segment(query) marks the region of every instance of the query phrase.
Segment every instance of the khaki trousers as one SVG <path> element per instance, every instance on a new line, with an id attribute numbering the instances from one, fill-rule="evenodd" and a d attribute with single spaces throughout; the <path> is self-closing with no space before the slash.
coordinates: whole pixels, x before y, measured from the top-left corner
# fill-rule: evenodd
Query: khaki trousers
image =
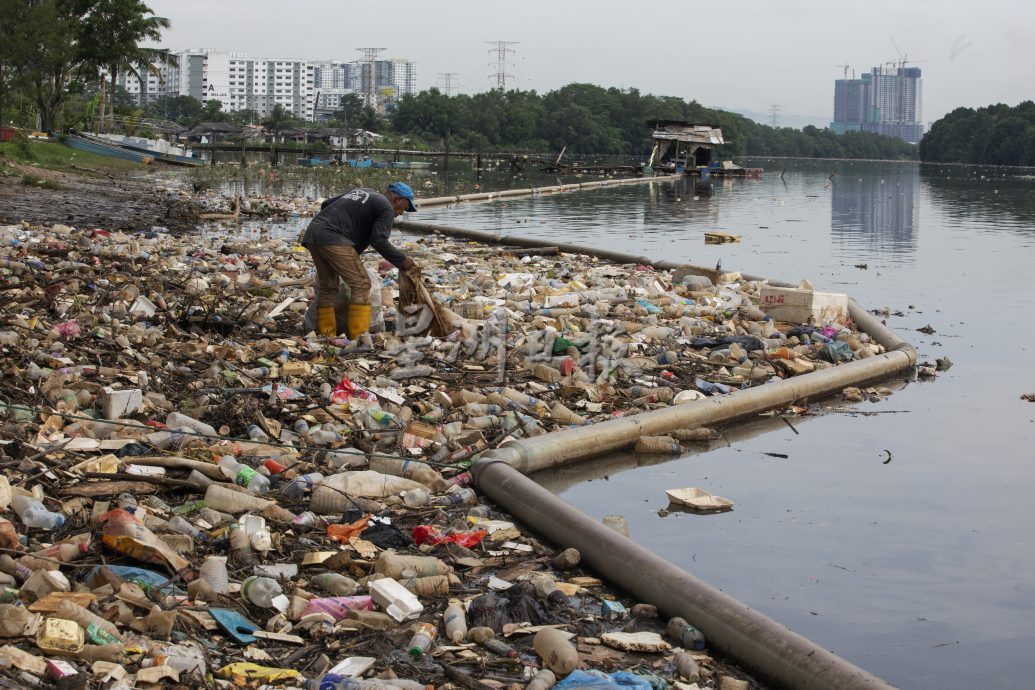
<path id="1" fill-rule="evenodd" d="M 351 293 L 350 304 L 369 304 L 369 294 L 371 287 L 370 279 L 355 248 L 350 245 L 312 245 L 307 247 L 316 268 L 318 292 L 317 307 L 333 307 L 338 288 L 339 277 L 349 286 Z"/>

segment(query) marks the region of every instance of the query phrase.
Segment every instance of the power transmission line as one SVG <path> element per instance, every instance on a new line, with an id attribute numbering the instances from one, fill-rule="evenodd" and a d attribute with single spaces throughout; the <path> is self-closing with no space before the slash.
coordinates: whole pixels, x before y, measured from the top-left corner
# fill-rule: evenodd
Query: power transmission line
<path id="1" fill-rule="evenodd" d="M 506 89 L 506 77 L 512 77 L 514 76 L 506 73 L 507 63 L 507 54 L 516 52 L 508 47 L 517 44 L 517 42 L 509 41 L 489 41 L 488 44 L 496 46 L 489 50 L 489 54 L 496 53 L 496 70 L 495 75 L 497 87 L 496 88 L 502 91 Z"/>
<path id="2" fill-rule="evenodd" d="M 438 76 L 444 80 L 444 92 L 447 97 L 452 96 L 452 87 L 453 89 L 452 81 L 453 77 L 457 77 L 459 73 L 438 73 Z"/>
<path id="3" fill-rule="evenodd" d="M 367 63 L 368 71 L 366 76 L 364 92 L 365 94 L 365 105 L 369 107 L 376 107 L 376 59 L 379 53 L 383 52 L 385 48 L 361 48 L 360 50 L 363 54 L 363 62 Z"/>

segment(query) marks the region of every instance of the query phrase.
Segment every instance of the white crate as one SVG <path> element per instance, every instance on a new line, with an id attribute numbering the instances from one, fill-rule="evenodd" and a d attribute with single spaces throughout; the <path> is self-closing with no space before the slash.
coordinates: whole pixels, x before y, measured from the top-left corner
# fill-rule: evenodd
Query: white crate
<path id="1" fill-rule="evenodd" d="M 832 293 L 812 291 L 798 288 L 782 288 L 763 285 L 761 292 L 761 308 L 776 321 L 798 324 L 812 323 L 817 324 L 843 322 L 847 317 L 847 295 L 842 293 Z"/>

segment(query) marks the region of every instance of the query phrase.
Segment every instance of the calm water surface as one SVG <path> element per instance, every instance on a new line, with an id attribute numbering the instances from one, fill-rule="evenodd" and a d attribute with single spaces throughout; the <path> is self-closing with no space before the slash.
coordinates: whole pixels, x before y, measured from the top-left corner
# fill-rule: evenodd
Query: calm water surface
<path id="1" fill-rule="evenodd" d="M 1035 260 L 1035 180 L 1003 170 L 882 163 L 758 161 L 769 170 L 761 181 L 665 182 L 419 212 L 419 220 L 607 247 L 695 263 L 794 281 L 807 277 L 818 289 L 847 292 L 868 308 L 891 307 L 888 324 L 917 348 L 921 360 L 948 356 L 956 365 L 932 383 L 903 382 L 889 399 L 796 422 L 799 434 L 772 420 L 740 429 L 708 452 L 645 466 L 643 458 L 611 457 L 536 478 L 589 515 L 624 514 L 634 539 L 696 575 L 897 686 L 913 689 L 1035 688 L 1035 512 L 1035 405 L 1019 397 L 1035 391 L 1035 301 L 1030 267 Z M 666 505 L 665 488 L 699 486 L 736 501 L 735 511 L 718 515 L 658 514 Z M 714 229 L 744 235 L 740 245 L 704 245 L 701 232 Z M 768 457 L 765 452 L 787 453 L 788 459 Z M 929 323 L 933 336 L 915 331 Z"/>

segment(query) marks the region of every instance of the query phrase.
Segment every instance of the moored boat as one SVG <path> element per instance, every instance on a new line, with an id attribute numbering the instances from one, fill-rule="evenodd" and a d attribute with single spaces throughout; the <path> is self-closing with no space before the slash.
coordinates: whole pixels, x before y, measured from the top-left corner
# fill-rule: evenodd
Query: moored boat
<path id="1" fill-rule="evenodd" d="M 65 143 L 73 148 L 105 156 L 144 163 L 150 163 L 154 160 L 153 156 L 137 151 L 124 148 L 117 145 L 70 133 L 65 137 Z"/>

